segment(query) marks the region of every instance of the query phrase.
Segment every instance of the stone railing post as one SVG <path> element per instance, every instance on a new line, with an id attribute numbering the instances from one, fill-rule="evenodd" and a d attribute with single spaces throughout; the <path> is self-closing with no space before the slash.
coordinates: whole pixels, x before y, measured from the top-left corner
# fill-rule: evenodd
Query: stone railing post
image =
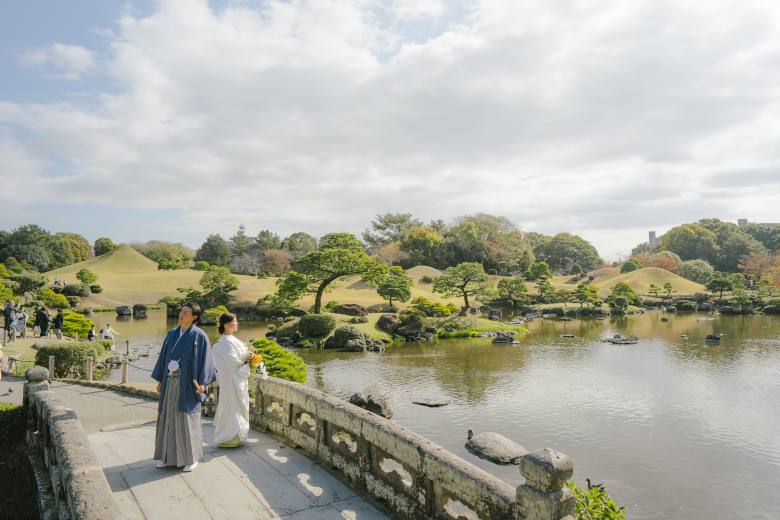
<path id="1" fill-rule="evenodd" d="M 127 357 L 122 358 L 121 373 L 121 384 L 126 384 L 128 381 L 128 361 Z"/>
<path id="2" fill-rule="evenodd" d="M 521 473 L 526 480 L 525 484 L 518 487 L 516 492 L 517 502 L 516 520 L 575 520 L 575 497 L 572 491 L 566 486 L 566 481 L 573 475 L 573 462 L 568 456 L 557 451 L 546 448 L 523 456 L 519 465 Z"/>
<path id="3" fill-rule="evenodd" d="M 93 381 L 94 360 L 91 356 L 87 358 L 87 364 L 86 368 L 87 374 L 87 380 L 91 382 Z"/>
<path id="4" fill-rule="evenodd" d="M 55 367 L 55 356 L 51 355 L 48 358 L 48 362 L 49 366 L 48 371 L 48 380 L 50 384 L 53 377 L 54 377 Z"/>
<path id="5" fill-rule="evenodd" d="M 31 394 L 49 390 L 49 373 L 46 368 L 39 366 L 34 366 L 25 371 L 25 376 L 26 382 L 23 388 L 23 405 L 26 410 L 26 419 L 27 425 L 25 435 L 26 442 L 29 447 L 37 447 L 39 438 L 38 423 L 35 410 L 30 405 Z"/>

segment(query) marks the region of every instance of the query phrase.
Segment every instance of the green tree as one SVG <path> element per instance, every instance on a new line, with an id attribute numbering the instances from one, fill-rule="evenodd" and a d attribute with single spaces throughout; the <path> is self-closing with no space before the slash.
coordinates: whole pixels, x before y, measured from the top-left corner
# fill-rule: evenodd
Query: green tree
<path id="1" fill-rule="evenodd" d="M 182 268 L 188 265 L 193 259 L 195 253 L 188 247 L 181 243 L 174 243 L 156 240 L 152 240 L 144 243 L 132 243 L 131 247 L 156 263 L 160 263 L 164 261 L 169 264 L 176 264 Z"/>
<path id="2" fill-rule="evenodd" d="M 41 289 L 48 284 L 48 279 L 45 275 L 35 272 L 29 271 L 12 275 L 8 279 L 14 283 L 13 292 L 18 295 L 23 295 L 26 293 L 34 293 Z"/>
<path id="3" fill-rule="evenodd" d="M 595 301 L 599 301 L 598 294 L 598 289 L 596 286 L 584 284 L 579 284 L 575 292 L 574 296 L 577 302 L 580 303 L 580 309 L 586 304 L 591 304 Z"/>
<path id="4" fill-rule="evenodd" d="M 220 305 L 227 305 L 230 298 L 230 293 L 238 288 L 239 284 L 238 278 L 231 274 L 227 267 L 215 265 L 210 265 L 200 279 L 200 284 L 204 291 L 204 297 L 208 307 L 216 307 Z"/>
<path id="5" fill-rule="evenodd" d="M 95 255 L 98 256 L 102 255 L 112 250 L 116 247 L 112 240 L 107 237 L 100 237 L 95 241 L 94 246 Z"/>
<path id="6" fill-rule="evenodd" d="M 656 298 L 660 297 L 661 288 L 652 283 L 651 283 L 648 290 L 648 294 Z"/>
<path id="7" fill-rule="evenodd" d="M 319 249 L 345 249 L 360 252 L 365 252 L 365 249 L 358 239 L 351 233 L 345 232 L 328 233 L 319 239 Z"/>
<path id="8" fill-rule="evenodd" d="M 307 254 L 297 260 L 294 265 L 294 271 L 287 274 L 277 281 L 277 297 L 291 303 L 307 293 L 315 293 L 313 313 L 319 315 L 321 308 L 322 296 L 329 285 L 340 277 L 360 275 L 367 284 L 376 285 L 383 279 L 387 272 L 387 267 L 368 255 L 354 236 L 350 239 L 344 234 L 330 234 L 318 250 Z"/>
<path id="9" fill-rule="evenodd" d="M 542 278 L 552 278 L 552 273 L 548 264 L 544 261 L 537 261 L 530 267 L 527 273 L 527 278 L 530 280 L 536 280 Z"/>
<path id="10" fill-rule="evenodd" d="M 45 270 L 49 270 L 58 268 L 73 264 L 75 260 L 70 244 L 62 238 L 57 236 L 51 236 L 47 241 L 45 246 L 49 259 L 49 263 Z"/>
<path id="11" fill-rule="evenodd" d="M 714 269 L 706 260 L 697 259 L 684 261 L 677 270 L 675 273 L 689 280 L 702 284 L 706 284 L 714 272 Z"/>
<path id="12" fill-rule="evenodd" d="M 556 295 L 556 291 L 551 284 L 547 276 L 540 276 L 536 284 L 536 290 L 538 294 L 538 303 L 547 303 L 551 302 L 555 299 Z"/>
<path id="13" fill-rule="evenodd" d="M 85 268 L 81 268 L 76 274 L 76 278 L 84 284 L 89 285 L 93 284 L 97 281 L 98 277 L 95 273 Z"/>
<path id="14" fill-rule="evenodd" d="M 780 251 L 780 226 L 767 226 L 754 223 L 750 223 L 742 230 L 751 236 L 759 242 L 769 251 L 775 253 Z"/>
<path id="15" fill-rule="evenodd" d="M 684 224 L 673 228 L 663 235 L 660 239 L 660 249 L 670 251 L 676 253 L 682 260 L 701 259 L 711 261 L 717 256 L 719 248 L 716 234 L 708 228 L 698 224 Z"/>
<path id="16" fill-rule="evenodd" d="M 393 300 L 400 302 L 407 302 L 411 297 L 412 280 L 401 267 L 397 266 L 390 267 L 387 275 L 383 281 L 377 286 L 377 292 L 380 296 L 388 301 L 389 305 L 393 305 Z"/>
<path id="17" fill-rule="evenodd" d="M 292 256 L 294 260 L 299 258 L 317 249 L 317 242 L 316 238 L 304 232 L 296 232 L 282 240 L 281 248 L 289 252 Z"/>
<path id="18" fill-rule="evenodd" d="M 729 277 L 728 273 L 716 271 L 709 280 L 706 285 L 707 290 L 713 293 L 719 293 L 719 299 L 722 300 L 724 292 L 733 290 L 732 280 Z"/>
<path id="19" fill-rule="evenodd" d="M 607 299 L 607 302 L 612 306 L 616 297 L 625 297 L 629 304 L 639 306 L 643 303 L 638 294 L 625 282 L 619 282 L 612 287 L 610 295 Z"/>
<path id="20" fill-rule="evenodd" d="M 371 222 L 371 228 L 364 231 L 362 235 L 363 239 L 369 246 L 374 247 L 394 242 L 401 242 L 406 236 L 412 228 L 424 226 L 422 222 L 408 213 L 398 213 L 396 214 L 388 213 L 381 215 L 377 215 L 376 219 Z"/>
<path id="21" fill-rule="evenodd" d="M 670 281 L 663 284 L 663 290 L 664 292 L 663 297 L 665 300 L 671 298 L 672 294 L 677 291 L 673 288 L 673 286 Z"/>
<path id="22" fill-rule="evenodd" d="M 464 307 L 462 312 L 466 312 L 470 307 L 469 297 L 473 297 L 481 301 L 488 299 L 494 294 L 492 285 L 488 281 L 488 276 L 479 262 L 465 262 L 446 269 L 443 274 L 435 279 L 433 285 L 433 292 L 449 297 L 462 297 L 464 301 Z"/>
<path id="23" fill-rule="evenodd" d="M 698 224 L 710 230 L 715 234 L 718 248 L 714 257 L 710 261 L 714 268 L 721 271 L 733 272 L 737 270 L 740 259 L 754 253 L 766 253 L 764 246 L 750 235 L 744 232 L 735 224 L 714 219 L 701 219 Z"/>
<path id="24" fill-rule="evenodd" d="M 559 233 L 547 240 L 541 242 L 532 250 L 537 260 L 546 261 L 552 270 L 558 272 L 569 272 L 573 264 L 576 263 L 586 270 L 597 269 L 603 262 L 594 246 L 579 236 L 568 233 Z"/>
<path id="25" fill-rule="evenodd" d="M 436 231 L 432 228 L 428 227 L 415 227 L 410 229 L 401 241 L 400 245 L 400 249 L 409 256 L 410 265 L 416 265 L 435 264 L 434 257 L 436 251 L 444 242 L 444 238 Z"/>
<path id="26" fill-rule="evenodd" d="M 525 270 L 534 260 L 533 251 L 525 235 L 510 221 L 504 217 L 482 213 L 459 217 L 453 226 L 447 229 L 444 236 L 447 262 L 451 264 L 463 262 L 480 262 L 486 270 L 507 273 Z"/>
<path id="27" fill-rule="evenodd" d="M 80 234 L 63 232 L 64 233 L 57 233 L 55 236 L 68 244 L 74 259 L 74 262 L 86 261 L 90 254 L 91 246 L 87 239 Z"/>
<path id="28" fill-rule="evenodd" d="M 627 273 L 635 271 L 640 268 L 639 264 L 634 260 L 630 259 L 629 260 L 622 264 L 620 271 L 622 273 Z"/>
<path id="29" fill-rule="evenodd" d="M 230 238 L 229 245 L 229 258 L 234 258 L 243 255 L 251 248 L 252 242 L 251 238 L 247 236 L 245 227 L 242 223 L 239 227 L 238 231 Z"/>
<path id="30" fill-rule="evenodd" d="M 227 266 L 230 255 L 230 250 L 226 241 L 218 234 L 211 234 L 196 252 L 195 261 L 205 261 L 212 265 L 221 266 Z"/>
<path id="31" fill-rule="evenodd" d="M 746 289 L 748 284 L 746 277 L 740 273 L 731 273 L 729 276 L 733 289 L 733 290 L 742 289 Z"/>
<path id="32" fill-rule="evenodd" d="M 574 263 L 571 268 L 570 273 L 570 274 L 574 276 L 578 276 L 584 273 L 583 269 L 578 263 Z"/>
<path id="33" fill-rule="evenodd" d="M 528 290 L 524 278 L 518 276 L 518 277 L 503 278 L 497 282 L 497 286 L 498 294 L 501 299 L 511 301 L 514 306 L 514 304 L 527 302 L 528 298 Z"/>
<path id="34" fill-rule="evenodd" d="M 269 230 L 261 230 L 254 239 L 254 247 L 261 250 L 272 249 L 282 249 L 282 242 L 279 235 Z"/>

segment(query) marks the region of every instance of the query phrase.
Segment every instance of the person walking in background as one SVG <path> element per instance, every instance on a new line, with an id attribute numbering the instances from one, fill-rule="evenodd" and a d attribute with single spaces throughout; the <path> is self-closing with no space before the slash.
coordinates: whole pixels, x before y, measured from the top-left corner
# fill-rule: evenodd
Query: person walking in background
<path id="1" fill-rule="evenodd" d="M 27 312 L 21 307 L 19 307 L 16 312 L 17 330 L 20 338 L 25 339 L 26 337 L 26 329 L 28 318 Z"/>
<path id="2" fill-rule="evenodd" d="M 12 300 L 7 300 L 3 308 L 4 326 L 4 342 L 8 342 L 11 334 L 11 324 L 13 320 L 14 316 L 14 308 Z"/>
<path id="3" fill-rule="evenodd" d="M 182 467 L 185 472 L 193 471 L 203 456 L 201 411 L 206 395 L 206 386 L 217 379 L 212 356 L 211 344 L 205 332 L 196 326 L 202 311 L 198 303 L 187 303 L 180 309 L 178 326 L 167 333 L 151 377 L 158 382 L 159 401 L 154 453 L 155 467 L 162 469 L 168 466 Z"/>
<path id="4" fill-rule="evenodd" d="M 64 323 L 64 315 L 62 310 L 59 310 L 53 321 L 55 335 L 56 335 L 57 339 L 62 339 L 62 331 Z"/>
<path id="5" fill-rule="evenodd" d="M 45 308 L 41 308 L 36 315 L 36 326 L 40 326 L 40 337 L 48 337 L 51 318 L 50 314 L 48 312 Z"/>
<path id="6" fill-rule="evenodd" d="M 101 337 L 102 339 L 111 341 L 110 351 L 115 351 L 114 336 L 118 336 L 122 335 L 112 328 L 110 324 L 107 323 L 105 328 L 101 330 Z"/>
<path id="7" fill-rule="evenodd" d="M 96 337 L 95 327 L 96 326 L 92 325 L 89 330 L 88 335 L 87 337 L 88 341 L 94 341 Z M 102 333 L 102 328 L 101 331 Z"/>

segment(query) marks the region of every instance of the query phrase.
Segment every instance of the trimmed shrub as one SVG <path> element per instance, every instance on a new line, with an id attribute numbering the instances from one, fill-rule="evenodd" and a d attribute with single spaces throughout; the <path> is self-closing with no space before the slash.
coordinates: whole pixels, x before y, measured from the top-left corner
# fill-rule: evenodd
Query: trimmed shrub
<path id="1" fill-rule="evenodd" d="M 40 294 L 40 298 L 44 305 L 46 307 L 50 309 L 66 309 L 71 305 L 67 297 L 61 294 L 57 294 L 57 293 L 50 289 L 44 289 Z"/>
<path id="2" fill-rule="evenodd" d="M 697 307 L 696 302 L 687 300 L 680 300 L 674 304 L 678 311 L 695 311 Z"/>
<path id="3" fill-rule="evenodd" d="M 287 350 L 274 341 L 264 338 L 253 341 L 251 345 L 262 357 L 269 376 L 280 378 L 301 383 L 305 383 L 307 378 L 307 371 L 306 366 L 302 358 Z"/>
<path id="4" fill-rule="evenodd" d="M 562 307 L 551 307 L 549 308 L 544 308 L 541 312 L 544 314 L 552 314 L 561 317 L 565 315 L 565 309 Z"/>
<path id="5" fill-rule="evenodd" d="M 328 301 L 323 307 L 324 310 L 328 312 L 336 312 L 336 309 L 339 304 L 336 300 L 331 300 L 333 301 Z"/>
<path id="6" fill-rule="evenodd" d="M 350 325 L 338 327 L 332 336 L 328 338 L 324 345 L 325 349 L 336 348 L 344 348 L 352 350 L 365 350 L 371 343 L 371 337 L 367 334 L 355 327 Z"/>
<path id="7" fill-rule="evenodd" d="M 200 260 L 202 261 L 195 261 L 192 267 L 193 270 L 204 271 L 208 269 L 209 265 L 210 264 L 206 261 Z"/>
<path id="8" fill-rule="evenodd" d="M 82 299 L 78 296 L 67 296 L 67 299 L 69 303 L 70 307 L 76 307 L 80 304 L 81 300 Z"/>
<path id="9" fill-rule="evenodd" d="M 2 447 L 2 457 L 0 457 L 0 474 L 5 475 L 0 481 L 0 510 L 3 518 L 40 518 L 37 503 L 37 491 L 32 469 L 28 458 L 24 435 L 26 420 L 23 406 L 7 403 L 0 403 L 0 447 Z"/>
<path id="10" fill-rule="evenodd" d="M 421 324 L 422 326 L 425 316 L 419 309 L 413 308 L 407 308 L 402 310 L 398 314 L 398 318 L 399 324 L 404 326 Z"/>
<path id="11" fill-rule="evenodd" d="M 209 322 L 218 320 L 222 315 L 229 312 L 229 311 L 226 307 L 222 305 L 207 309 L 202 313 L 206 319 L 205 321 Z"/>
<path id="12" fill-rule="evenodd" d="M 432 301 L 422 296 L 421 296 L 411 300 L 411 307 L 418 310 L 428 317 L 447 317 L 453 314 L 451 308 L 440 303 Z M 452 304 L 449 305 L 453 307 Z"/>
<path id="13" fill-rule="evenodd" d="M 333 317 L 326 315 L 311 314 L 301 317 L 298 326 L 298 330 L 303 337 L 310 338 L 321 338 L 326 336 L 332 332 L 336 326 L 336 322 Z"/>
<path id="14" fill-rule="evenodd" d="M 98 284 L 94 284 L 89 286 L 90 292 L 94 294 L 98 294 L 102 292 L 103 290 L 102 286 Z"/>
<path id="15" fill-rule="evenodd" d="M 48 367 L 48 360 L 49 356 L 55 356 L 55 364 L 54 377 L 61 378 L 66 377 L 75 371 L 83 375 L 86 370 L 87 357 L 91 357 L 95 360 L 99 359 L 98 345 L 93 342 L 64 342 L 62 343 L 54 343 L 46 345 L 40 347 L 36 355 L 35 364 L 41 366 Z"/>
<path id="16" fill-rule="evenodd" d="M 64 288 L 62 292 L 65 296 L 72 296 L 87 297 L 91 294 L 89 286 L 85 284 L 67 284 Z"/>
<path id="17" fill-rule="evenodd" d="M 94 321 L 81 314 L 69 309 L 63 311 L 64 316 L 63 331 L 63 335 L 81 338 L 85 338 L 88 334 L 90 328 L 94 325 Z"/>
<path id="18" fill-rule="evenodd" d="M 432 284 L 434 280 L 434 278 L 428 275 L 425 275 L 420 278 L 420 283 Z"/>

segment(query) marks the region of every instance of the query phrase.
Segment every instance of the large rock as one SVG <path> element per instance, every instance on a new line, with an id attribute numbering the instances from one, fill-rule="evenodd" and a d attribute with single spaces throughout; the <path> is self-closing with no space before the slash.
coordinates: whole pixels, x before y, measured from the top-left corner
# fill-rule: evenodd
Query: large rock
<path id="1" fill-rule="evenodd" d="M 352 326 L 343 326 L 336 329 L 333 335 L 328 337 L 324 344 L 324 349 L 338 349 L 346 351 L 363 351 L 367 350 L 378 351 L 384 349 L 384 344 L 380 341 L 374 340 L 367 334 Z"/>
<path id="2" fill-rule="evenodd" d="M 133 313 L 131 307 L 126 305 L 121 305 L 123 306 L 117 306 L 115 309 L 118 316 L 131 316 Z"/>
<path id="3" fill-rule="evenodd" d="M 519 464 L 521 459 L 528 451 L 524 447 L 501 435 L 493 432 L 487 432 L 475 433 L 471 430 L 468 431 L 468 440 L 465 446 L 468 451 L 479 457 L 501 465 Z"/>
<path id="4" fill-rule="evenodd" d="M 398 317 L 393 314 L 382 314 L 379 318 L 377 322 L 377 327 L 381 330 L 390 334 L 394 333 L 399 324 Z"/>
<path id="5" fill-rule="evenodd" d="M 132 313 L 134 318 L 138 319 L 143 318 L 147 318 L 147 306 L 143 304 L 135 304 L 132 309 Z"/>
<path id="6" fill-rule="evenodd" d="M 368 314 L 368 310 L 364 307 L 360 305 L 356 304 L 338 304 L 333 307 L 333 312 L 339 314 L 343 314 L 353 316 L 364 316 Z"/>
<path id="7" fill-rule="evenodd" d="M 369 393 L 359 392 L 351 396 L 349 400 L 350 403 L 364 409 L 388 419 L 392 418 L 393 413 L 389 406 L 387 398 L 383 396 L 378 396 Z"/>

